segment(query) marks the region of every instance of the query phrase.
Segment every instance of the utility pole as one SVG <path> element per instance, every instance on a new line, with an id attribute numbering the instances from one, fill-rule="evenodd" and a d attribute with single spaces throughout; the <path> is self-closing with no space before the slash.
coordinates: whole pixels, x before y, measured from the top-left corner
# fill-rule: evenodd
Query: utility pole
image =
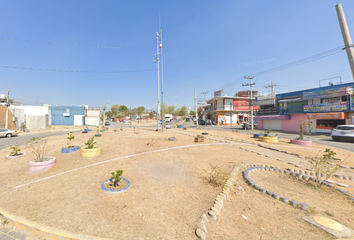
<path id="1" fill-rule="evenodd" d="M 7 130 L 8 126 L 8 109 L 10 105 L 9 102 L 9 94 L 10 90 L 8 90 L 7 92 L 6 101 L 7 99 L 6 108 L 7 106 L 6 112 L 6 116 L 5 127 Z"/>
<path id="2" fill-rule="evenodd" d="M 252 92 L 252 85 L 255 85 L 255 83 L 252 83 L 252 79 L 255 77 L 244 76 L 244 79 L 249 79 L 250 81 L 250 83 L 244 84 L 241 85 L 244 86 L 250 86 L 250 98 L 251 114 L 251 130 L 254 130 L 253 115 L 253 101 L 252 97 L 253 99 Z"/>
<path id="3" fill-rule="evenodd" d="M 344 13 L 343 9 L 341 4 L 338 4 L 335 6 L 336 8 L 337 15 L 341 30 L 345 46 L 344 49 L 346 49 L 348 59 L 352 74 L 353 80 L 354 82 L 354 53 L 353 44 L 349 30 Z"/>
<path id="4" fill-rule="evenodd" d="M 271 88 L 271 93 L 273 96 L 275 92 L 274 89 L 275 86 L 279 86 L 277 84 L 273 84 L 273 82 L 272 80 L 270 85 L 263 86 L 265 87 L 262 88 Z"/>
<path id="5" fill-rule="evenodd" d="M 159 46 L 160 50 L 161 60 L 161 100 L 162 116 L 162 132 L 164 132 L 165 123 L 164 120 L 165 115 L 164 110 L 164 108 L 163 103 L 164 105 L 163 98 L 163 57 L 162 52 L 163 54 L 162 49 L 162 29 L 160 29 L 160 38 L 161 42 Z"/>
<path id="6" fill-rule="evenodd" d="M 157 130 L 159 130 L 160 111 L 160 107 L 159 94 L 159 71 L 160 73 L 159 66 L 159 34 L 157 31 L 156 35 L 157 43 L 157 53 L 155 54 L 156 58 L 157 59 L 153 61 L 157 63 Z"/>
<path id="7" fill-rule="evenodd" d="M 207 96 L 208 92 L 201 92 L 201 94 L 205 94 L 205 104 L 206 102 L 206 94 Z"/>
<path id="8" fill-rule="evenodd" d="M 196 89 L 194 89 L 194 93 L 195 97 L 194 95 L 195 99 L 195 109 L 196 121 L 196 125 L 198 128 L 198 115 L 197 102 L 196 93 Z"/>
<path id="9" fill-rule="evenodd" d="M 106 111 L 105 101 L 103 105 L 103 110 L 102 123 L 102 127 L 106 127 L 104 126 L 105 118 L 105 109 Z"/>

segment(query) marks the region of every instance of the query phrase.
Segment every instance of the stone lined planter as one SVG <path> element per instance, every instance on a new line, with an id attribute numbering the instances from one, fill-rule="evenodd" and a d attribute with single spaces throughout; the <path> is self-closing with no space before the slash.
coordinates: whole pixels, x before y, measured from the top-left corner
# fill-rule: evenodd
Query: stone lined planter
<path id="1" fill-rule="evenodd" d="M 88 158 L 94 157 L 99 155 L 101 151 L 101 148 L 100 147 L 96 147 L 92 149 L 82 148 L 81 149 L 81 157 Z"/>
<path id="2" fill-rule="evenodd" d="M 43 162 L 34 162 L 30 161 L 29 166 L 30 164 L 30 172 L 37 172 L 46 170 L 53 167 L 54 166 L 56 162 L 56 158 L 54 157 L 45 157 L 49 159 L 48 160 Z"/>
<path id="3" fill-rule="evenodd" d="M 18 153 L 21 154 L 16 156 L 8 155 L 7 154 L 6 159 L 14 159 L 25 155 L 25 153 Z"/>
<path id="4" fill-rule="evenodd" d="M 79 146 L 75 146 L 72 148 L 66 148 L 62 147 L 61 152 L 64 153 L 70 153 L 78 151 L 80 148 Z"/>
<path id="5" fill-rule="evenodd" d="M 122 189 L 116 190 L 109 189 L 105 187 L 106 182 L 108 182 L 111 180 L 109 179 L 103 182 L 101 186 L 104 191 L 108 193 L 120 193 L 126 190 L 130 187 L 131 184 L 129 180 L 125 178 L 121 177 L 121 179 L 128 182 L 128 186 Z"/>
<path id="6" fill-rule="evenodd" d="M 259 136 L 259 141 L 270 143 L 278 143 L 278 137 L 273 137 L 263 136 Z"/>
<path id="7" fill-rule="evenodd" d="M 312 146 L 312 140 L 299 140 L 291 139 L 290 142 L 291 143 L 299 145 L 308 146 Z"/>

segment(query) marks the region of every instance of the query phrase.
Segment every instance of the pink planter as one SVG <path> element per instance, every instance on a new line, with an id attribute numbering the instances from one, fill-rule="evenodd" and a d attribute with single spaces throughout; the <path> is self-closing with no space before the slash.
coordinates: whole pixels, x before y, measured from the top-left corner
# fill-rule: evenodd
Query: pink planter
<path id="1" fill-rule="evenodd" d="M 312 146 L 312 140 L 295 140 L 291 139 L 290 142 L 290 143 L 306 146 Z"/>
<path id="2" fill-rule="evenodd" d="M 53 167 L 54 166 L 56 162 L 56 158 L 54 157 L 49 157 L 48 156 L 49 160 L 42 162 L 34 162 L 30 161 L 29 166 L 30 164 L 30 172 L 37 172 L 46 170 Z"/>

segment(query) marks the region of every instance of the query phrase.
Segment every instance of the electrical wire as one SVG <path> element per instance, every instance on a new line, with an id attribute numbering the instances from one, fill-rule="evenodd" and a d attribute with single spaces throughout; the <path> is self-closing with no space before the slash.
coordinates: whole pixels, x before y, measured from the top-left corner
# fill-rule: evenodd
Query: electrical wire
<path id="1" fill-rule="evenodd" d="M 72 43 L 56 42 L 50 41 L 32 40 L 21 39 L 13 38 L 8 38 L 0 37 L 0 40 L 11 41 L 23 42 L 36 43 L 52 44 L 59 45 L 67 45 L 76 46 L 91 47 L 108 49 L 112 49 L 117 50 L 123 48 L 121 49 L 130 48 L 155 48 L 153 47 L 142 47 L 124 46 L 110 46 L 98 44 L 97 45 L 91 44 Z"/>
<path id="2" fill-rule="evenodd" d="M 24 67 L 8 66 L 0 65 L 1 68 L 7 68 L 16 69 L 27 70 L 44 71 L 53 72 L 57 72 L 76 73 L 120 73 L 137 72 L 156 71 L 156 69 L 137 70 L 133 70 L 117 71 L 88 71 L 70 70 L 64 70 L 50 69 L 32 68 Z"/>
<path id="3" fill-rule="evenodd" d="M 315 61 L 319 59 L 333 55 L 342 51 L 344 46 L 340 46 L 314 55 L 286 64 L 277 67 L 262 71 L 252 74 L 249 75 L 252 76 L 259 76 L 268 74 L 294 67 L 314 61 Z M 242 77 L 233 81 L 221 86 L 207 91 L 208 92 L 213 91 L 218 89 L 222 89 L 229 88 L 243 81 Z"/>

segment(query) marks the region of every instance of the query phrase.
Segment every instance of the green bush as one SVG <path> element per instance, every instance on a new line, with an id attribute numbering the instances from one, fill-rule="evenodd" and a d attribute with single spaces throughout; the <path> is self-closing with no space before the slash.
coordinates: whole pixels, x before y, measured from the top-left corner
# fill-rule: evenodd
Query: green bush
<path id="1" fill-rule="evenodd" d="M 20 155 L 21 148 L 20 150 L 19 146 L 17 142 L 16 145 L 10 147 L 11 151 L 12 150 L 10 154 L 12 156 L 16 156 Z"/>
<path id="2" fill-rule="evenodd" d="M 68 132 L 68 137 L 66 138 L 70 141 L 67 143 L 68 147 L 68 148 L 72 148 L 75 147 L 71 145 L 71 140 L 72 140 L 76 137 L 72 135 L 74 134 L 71 132 L 69 134 Z"/>
<path id="3" fill-rule="evenodd" d="M 118 187 L 117 186 L 121 179 L 121 176 L 123 172 L 123 170 L 117 170 L 116 172 L 112 172 L 111 175 L 112 175 L 111 180 L 112 184 L 113 182 L 114 187 Z"/>
<path id="4" fill-rule="evenodd" d="M 87 147 L 85 148 L 89 149 L 93 149 L 95 147 L 94 144 L 98 143 L 94 141 L 94 137 L 90 138 L 85 144 Z"/>

